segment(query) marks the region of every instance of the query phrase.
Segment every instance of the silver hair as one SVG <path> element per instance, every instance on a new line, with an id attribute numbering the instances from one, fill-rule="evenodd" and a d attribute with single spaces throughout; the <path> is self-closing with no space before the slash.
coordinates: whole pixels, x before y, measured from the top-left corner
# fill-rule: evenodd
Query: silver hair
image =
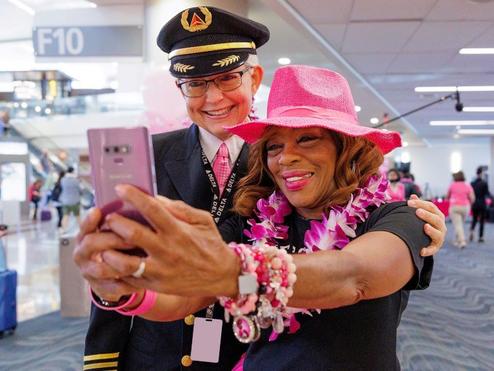
<path id="1" fill-rule="evenodd" d="M 254 66 L 259 65 L 259 59 L 257 55 L 255 54 L 249 54 L 249 55 L 245 63 L 251 65 L 249 66 Z"/>

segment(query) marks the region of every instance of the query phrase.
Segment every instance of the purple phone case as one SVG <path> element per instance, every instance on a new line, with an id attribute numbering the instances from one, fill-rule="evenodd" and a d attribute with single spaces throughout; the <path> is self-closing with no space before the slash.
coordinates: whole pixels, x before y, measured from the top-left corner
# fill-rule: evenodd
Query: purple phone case
<path id="1" fill-rule="evenodd" d="M 143 223 L 147 224 L 137 211 L 130 205 L 121 201 L 117 196 L 114 188 L 118 184 L 130 184 L 153 196 L 156 194 L 155 170 L 151 140 L 146 127 L 133 127 L 129 128 L 119 127 L 117 128 L 107 128 L 89 129 L 87 133 L 89 146 L 92 180 L 96 198 L 96 206 L 102 209 L 103 215 L 116 212 Z"/>

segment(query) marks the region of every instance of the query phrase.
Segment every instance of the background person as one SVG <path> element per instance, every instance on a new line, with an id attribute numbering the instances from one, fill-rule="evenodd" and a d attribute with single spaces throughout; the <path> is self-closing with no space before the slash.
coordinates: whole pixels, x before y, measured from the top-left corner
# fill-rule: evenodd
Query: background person
<path id="1" fill-rule="evenodd" d="M 10 123 L 9 125 L 10 120 L 10 116 L 8 112 L 9 111 L 0 111 L 0 136 L 8 137 L 7 136 L 9 135 Z"/>
<path id="2" fill-rule="evenodd" d="M 388 189 L 388 193 L 391 202 L 398 201 L 405 201 L 405 188 L 404 184 L 400 182 L 400 174 L 397 169 L 393 168 L 387 172 L 387 178 L 389 182 Z"/>
<path id="3" fill-rule="evenodd" d="M 474 236 L 474 232 L 477 222 L 479 223 L 479 235 L 478 242 L 484 242 L 484 227 L 485 219 L 487 211 L 487 207 L 486 198 L 491 196 L 489 191 L 487 182 L 483 178 L 483 167 L 478 167 L 476 173 L 477 177 L 471 184 L 475 196 L 475 200 L 472 205 L 472 223 L 471 221 L 469 240 L 473 241 Z"/>
<path id="4" fill-rule="evenodd" d="M 37 215 L 38 211 L 39 203 L 41 199 L 41 188 L 43 184 L 43 180 L 37 179 L 28 187 L 28 196 L 30 201 L 34 206 L 32 220 L 37 220 Z"/>
<path id="5" fill-rule="evenodd" d="M 463 171 L 459 171 L 453 174 L 453 181 L 448 190 L 447 197 L 450 203 L 449 210 L 449 215 L 453 224 L 455 232 L 455 240 L 454 244 L 460 248 L 464 248 L 466 244 L 464 229 L 464 224 L 470 210 L 470 206 L 475 200 L 474 192 L 470 184 L 466 183 Z"/>
<path id="6" fill-rule="evenodd" d="M 63 208 L 62 229 L 66 231 L 70 215 L 73 214 L 76 218 L 78 225 L 80 222 L 80 196 L 81 198 L 80 181 L 74 173 L 74 169 L 71 165 L 67 169 L 66 175 L 62 178 L 61 183 L 61 188 L 62 188 L 59 200 Z"/>
<path id="7" fill-rule="evenodd" d="M 60 201 L 60 197 L 62 192 L 62 186 L 61 182 L 65 175 L 65 170 L 64 172 L 63 170 L 59 172 L 57 181 L 56 181 L 52 190 L 51 191 L 50 199 L 57 211 L 58 217 L 57 227 L 60 228 L 62 227 L 63 211 L 63 206 Z"/>
<path id="8" fill-rule="evenodd" d="M 412 175 L 409 171 L 405 171 L 402 175 L 400 180 L 403 185 L 405 186 L 405 198 L 406 200 L 410 199 L 412 195 L 416 195 L 418 197 L 422 197 L 422 192 L 419 186 L 415 183 L 415 179 L 413 173 Z"/>

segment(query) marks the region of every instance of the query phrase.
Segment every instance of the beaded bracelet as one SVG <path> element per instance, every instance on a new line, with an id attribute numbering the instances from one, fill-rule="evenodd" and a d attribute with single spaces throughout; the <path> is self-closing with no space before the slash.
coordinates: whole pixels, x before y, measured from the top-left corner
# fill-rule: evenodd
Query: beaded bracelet
<path id="1" fill-rule="evenodd" d="M 236 337 L 240 342 L 247 343 L 253 342 L 259 339 L 261 329 L 265 329 L 271 326 L 276 333 L 284 332 L 284 316 L 288 300 L 293 294 L 293 286 L 297 278 L 295 272 L 296 268 L 291 256 L 284 250 L 268 244 L 250 246 L 242 244 L 230 243 L 229 245 L 241 259 L 241 274 L 256 275 L 259 289 L 255 293 L 241 294 L 235 299 L 226 297 L 219 297 L 220 304 L 225 307 L 225 320 L 229 322 L 229 316 L 233 315 L 233 330 Z"/>

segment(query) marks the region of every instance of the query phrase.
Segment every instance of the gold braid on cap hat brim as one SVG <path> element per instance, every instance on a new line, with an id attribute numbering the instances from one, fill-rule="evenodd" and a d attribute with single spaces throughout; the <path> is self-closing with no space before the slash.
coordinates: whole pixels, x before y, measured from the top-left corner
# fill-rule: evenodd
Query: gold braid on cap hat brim
<path id="1" fill-rule="evenodd" d="M 209 52 L 216 51 L 226 50 L 231 49 L 256 49 L 256 46 L 254 42 L 229 42 L 227 43 L 212 44 L 206 45 L 196 46 L 177 49 L 169 53 L 168 58 L 169 60 L 176 56 L 187 55 Z"/>

